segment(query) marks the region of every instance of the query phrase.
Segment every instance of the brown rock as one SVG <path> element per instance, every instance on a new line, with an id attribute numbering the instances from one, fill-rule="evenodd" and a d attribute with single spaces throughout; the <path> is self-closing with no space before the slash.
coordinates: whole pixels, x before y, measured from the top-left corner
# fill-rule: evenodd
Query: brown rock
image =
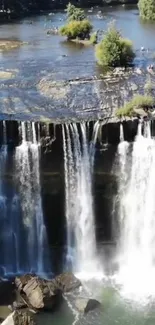
<path id="1" fill-rule="evenodd" d="M 59 289 L 64 292 L 68 292 L 73 290 L 81 286 L 81 284 L 80 280 L 75 277 L 73 273 L 69 272 L 65 272 L 67 273 L 63 273 L 56 277 L 55 280 Z"/>

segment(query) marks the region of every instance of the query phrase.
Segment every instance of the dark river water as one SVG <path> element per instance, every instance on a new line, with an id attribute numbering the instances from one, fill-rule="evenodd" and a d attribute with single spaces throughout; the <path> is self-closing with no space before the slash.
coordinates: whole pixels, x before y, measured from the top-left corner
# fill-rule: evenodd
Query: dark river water
<path id="1" fill-rule="evenodd" d="M 15 72 L 14 78 L 0 79 L 0 94 L 1 116 L 4 113 L 11 114 L 11 118 L 32 118 L 38 116 L 48 117 L 50 116 L 54 119 L 62 115 L 68 117 L 73 116 L 74 112 L 70 107 L 70 101 L 63 105 L 64 99 L 57 105 L 57 97 L 51 96 L 49 91 L 46 95 L 40 91 L 40 81 L 65 81 L 78 78 L 88 78 L 99 74 L 99 69 L 96 63 L 93 47 L 86 47 L 65 42 L 63 38 L 58 36 L 47 35 L 47 30 L 54 26 L 60 27 L 65 22 L 65 16 L 64 12 L 56 12 L 51 15 L 49 13 L 39 16 L 8 24 L 4 24 L 0 26 L 0 32 L 1 38 L 12 39 L 17 39 L 28 43 L 17 49 L 7 52 L 0 52 L 0 71 L 11 71 Z M 114 290 L 110 289 L 105 289 L 101 290 L 102 285 L 98 284 L 93 291 L 95 295 L 100 287 L 100 299 L 103 300 L 103 313 L 96 312 L 86 317 L 74 315 L 68 307 L 66 301 L 59 311 L 53 314 L 41 314 L 38 318 L 38 324 L 53 325 L 71 325 L 76 317 L 77 317 L 77 324 L 111 325 L 115 324 L 124 325 L 153 325 L 155 322 L 155 315 L 154 308 L 150 307 L 144 308 L 135 306 L 134 304 L 124 302 Z M 86 10 L 95 28 L 105 30 L 109 21 L 115 20 L 117 25 L 121 30 L 124 36 L 130 38 L 133 42 L 137 55 L 135 62 L 139 65 L 145 66 L 147 57 L 138 50 L 142 47 L 148 48 L 152 56 L 155 54 L 155 24 L 144 23 L 139 19 L 137 7 L 133 7 L 119 6 L 120 7 L 95 8 L 92 13 Z M 87 99 L 88 95 L 92 96 L 92 86 L 88 85 L 88 93 L 86 93 L 84 88 L 80 84 L 80 87 L 74 89 L 74 96 L 73 100 L 75 107 L 79 97 Z M 9 312 L 6 308 L 1 308 L 0 313 L 3 317 Z M 103 13 L 98 15 L 99 10 Z M 34 23 L 29 24 L 30 20 Z M 91 96 L 89 101 L 93 100 Z"/>

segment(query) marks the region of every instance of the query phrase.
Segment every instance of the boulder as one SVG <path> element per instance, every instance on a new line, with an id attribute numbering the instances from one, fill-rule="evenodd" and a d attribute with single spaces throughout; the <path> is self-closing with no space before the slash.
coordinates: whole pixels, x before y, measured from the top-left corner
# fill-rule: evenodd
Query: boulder
<path id="1" fill-rule="evenodd" d="M 24 275 L 26 276 L 16 277 L 15 282 L 16 286 L 22 297 L 27 304 L 29 308 L 37 310 L 44 309 L 50 310 L 54 308 L 58 303 L 59 302 L 61 297 L 61 293 L 57 286 L 56 285 L 55 281 L 50 281 L 42 279 L 36 276 L 28 275 Z"/>
<path id="2" fill-rule="evenodd" d="M 80 280 L 75 277 L 73 273 L 69 272 L 64 272 L 66 273 L 63 273 L 59 275 L 55 278 L 55 283 L 56 281 L 57 286 L 61 291 L 65 293 L 66 292 L 72 291 L 77 288 L 81 286 L 81 284 Z"/>
<path id="3" fill-rule="evenodd" d="M 2 323 L 2 325 L 35 325 L 35 323 L 32 317 L 32 316 L 29 315 L 28 312 L 15 311 L 9 315 Z"/>
<path id="4" fill-rule="evenodd" d="M 88 313 L 88 312 L 100 307 L 101 306 L 100 302 L 94 299 L 84 298 L 79 298 L 75 301 L 75 305 L 78 310 L 79 311 L 84 313 Z"/>

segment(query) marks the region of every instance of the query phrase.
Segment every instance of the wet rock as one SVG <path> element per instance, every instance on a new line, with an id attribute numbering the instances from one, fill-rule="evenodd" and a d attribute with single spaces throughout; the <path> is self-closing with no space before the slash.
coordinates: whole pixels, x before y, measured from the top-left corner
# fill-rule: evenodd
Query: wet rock
<path id="1" fill-rule="evenodd" d="M 72 291 L 77 288 L 81 286 L 81 284 L 80 280 L 75 277 L 73 273 L 69 272 L 65 272 L 67 273 L 63 273 L 56 277 L 55 280 L 59 289 L 64 292 L 67 292 Z"/>
<path id="2" fill-rule="evenodd" d="M 7 317 L 2 323 L 2 325 L 34 325 L 36 324 L 32 317 L 32 316 L 29 315 L 28 312 L 15 311 Z"/>
<path id="3" fill-rule="evenodd" d="M 59 33 L 59 32 L 58 28 L 52 28 L 54 29 L 50 29 L 47 31 L 47 35 L 58 35 Z"/>
<path id="4" fill-rule="evenodd" d="M 16 286 L 18 290 L 22 296 L 25 300 L 29 308 L 33 308 L 37 310 L 43 309 L 50 310 L 57 306 L 61 299 L 61 293 L 57 286 L 56 285 L 55 281 L 48 281 L 40 278 L 36 276 L 26 275 L 25 276 L 17 277 L 15 280 Z"/>
<path id="5" fill-rule="evenodd" d="M 0 42 L 0 51 L 8 51 L 19 47 L 24 44 L 27 44 L 18 40 L 9 40 L 1 39 Z"/>
<path id="6" fill-rule="evenodd" d="M 134 108 L 134 112 L 140 117 L 144 117 L 143 118 L 148 116 L 148 114 L 141 108 Z"/>
<path id="7" fill-rule="evenodd" d="M 83 298 L 78 298 L 75 303 L 76 308 L 81 312 L 86 313 L 88 313 L 90 311 L 100 307 L 101 306 L 100 302 L 95 299 Z"/>

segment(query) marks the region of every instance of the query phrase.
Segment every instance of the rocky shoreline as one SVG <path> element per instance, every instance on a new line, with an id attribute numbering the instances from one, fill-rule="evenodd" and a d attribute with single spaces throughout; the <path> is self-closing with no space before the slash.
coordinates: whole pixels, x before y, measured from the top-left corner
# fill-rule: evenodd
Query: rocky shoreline
<path id="1" fill-rule="evenodd" d="M 1 280 L 0 285 L 0 303 L 1 305 L 9 303 L 8 307 L 11 312 L 8 317 L 4 320 L 1 319 L 3 325 L 35 325 L 36 321 L 35 314 L 42 312 L 53 312 L 60 307 L 67 294 L 73 294 L 77 297 L 74 300 L 74 308 L 76 308 L 79 313 L 83 313 L 85 314 L 97 308 L 101 308 L 101 303 L 95 299 L 84 296 L 80 296 L 81 291 L 83 290 L 81 281 L 75 277 L 73 273 L 67 272 L 61 274 L 57 276 L 52 280 L 48 280 L 41 278 L 36 275 L 32 275 L 28 274 L 22 276 L 18 276 L 13 279 L 6 281 Z"/>

